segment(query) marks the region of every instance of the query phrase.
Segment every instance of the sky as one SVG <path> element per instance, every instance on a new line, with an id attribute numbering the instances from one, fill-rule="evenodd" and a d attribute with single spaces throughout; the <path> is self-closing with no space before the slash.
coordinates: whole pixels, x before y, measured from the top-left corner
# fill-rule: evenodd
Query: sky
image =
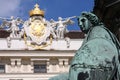
<path id="1" fill-rule="evenodd" d="M 39 4 L 40 9 L 44 10 L 45 12 L 45 16 L 46 20 L 54 19 L 56 22 L 58 19 L 58 17 L 67 18 L 67 17 L 76 16 L 80 16 L 81 12 L 86 11 L 90 12 L 91 11 L 93 10 L 94 4 L 94 0 L 0 0 L 0 17 L 6 18 L 10 18 L 10 16 L 19 17 L 24 20 L 28 20 L 29 18 L 29 11 L 33 9 L 35 4 L 37 4 L 35 3 Z M 79 25 L 78 27 L 77 19 L 73 19 L 74 23 L 75 22 L 73 25 L 69 25 L 66 27 L 70 30 L 80 30 Z"/>

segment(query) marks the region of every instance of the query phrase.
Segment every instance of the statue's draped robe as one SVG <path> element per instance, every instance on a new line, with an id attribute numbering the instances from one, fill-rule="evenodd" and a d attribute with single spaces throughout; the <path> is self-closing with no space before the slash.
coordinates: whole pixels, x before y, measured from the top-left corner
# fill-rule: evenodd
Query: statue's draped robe
<path id="1" fill-rule="evenodd" d="M 119 51 L 117 50 L 119 50 L 117 46 L 119 46 L 118 42 L 117 44 L 117 40 L 114 36 L 109 30 L 104 27 L 104 25 L 100 25 L 98 26 L 92 27 L 88 32 L 86 37 L 83 42 L 82 46 L 80 48 L 76 53 L 76 54 L 73 59 L 71 63 L 71 65 L 69 75 L 69 80 L 107 80 L 113 76 L 110 75 L 114 75 L 116 68 L 117 67 L 119 63 L 118 58 Z"/>

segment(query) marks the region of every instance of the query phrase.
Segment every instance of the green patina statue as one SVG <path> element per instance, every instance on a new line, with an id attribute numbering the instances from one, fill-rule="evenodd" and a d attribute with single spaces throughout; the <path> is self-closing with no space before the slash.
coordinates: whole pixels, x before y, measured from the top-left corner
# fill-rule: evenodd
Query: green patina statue
<path id="1" fill-rule="evenodd" d="M 71 63 L 70 69 L 68 74 L 64 75 L 60 75 L 50 79 L 51 80 L 120 80 L 120 70 L 119 59 L 120 45 L 116 37 L 105 27 L 103 23 L 100 22 L 97 16 L 92 13 L 88 12 L 83 12 L 78 18 L 78 24 L 83 32 L 86 33 L 86 36 L 82 44 L 82 45 L 76 53 Z"/>
<path id="2" fill-rule="evenodd" d="M 103 23 L 100 22 L 97 16 L 92 13 L 88 12 L 83 12 L 79 18 L 78 17 L 78 22 L 81 29 L 85 34 L 86 32 L 86 36 L 84 40 L 82 45 L 76 53 L 72 61 L 69 73 L 69 79 L 67 80 L 120 80 L 119 77 L 119 71 L 120 73 L 119 64 L 119 55 L 120 45 L 116 37 L 105 27 L 104 27 Z"/>

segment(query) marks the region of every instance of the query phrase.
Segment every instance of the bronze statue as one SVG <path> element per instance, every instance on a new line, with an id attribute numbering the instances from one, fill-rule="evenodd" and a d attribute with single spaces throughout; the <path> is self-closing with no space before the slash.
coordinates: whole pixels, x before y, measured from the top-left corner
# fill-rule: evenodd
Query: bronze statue
<path id="1" fill-rule="evenodd" d="M 68 80 L 120 80 L 119 77 L 120 72 L 119 65 L 119 55 L 120 45 L 116 37 L 105 27 L 103 23 L 100 22 L 97 16 L 92 13 L 88 12 L 83 12 L 80 17 L 78 17 L 78 24 L 83 32 L 86 33 L 86 38 L 84 40 L 82 45 L 76 53 L 71 63 L 71 67 L 70 68 Z"/>
<path id="2" fill-rule="evenodd" d="M 71 63 L 69 73 L 65 75 L 59 75 L 48 80 L 120 80 L 120 66 L 119 62 L 120 50 L 120 44 L 117 39 L 114 35 L 115 34 L 112 34 L 110 30 L 105 27 L 103 23 L 100 22 L 97 16 L 92 13 L 88 12 L 83 12 L 79 18 L 78 16 L 78 22 L 81 29 L 86 35 L 86 36 L 81 47 L 78 50 L 73 58 L 72 62 Z"/>

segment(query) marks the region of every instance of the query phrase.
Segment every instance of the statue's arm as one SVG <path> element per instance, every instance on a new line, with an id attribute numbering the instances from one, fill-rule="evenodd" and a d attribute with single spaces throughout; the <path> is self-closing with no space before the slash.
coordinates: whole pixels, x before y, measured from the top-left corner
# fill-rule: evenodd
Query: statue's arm
<path id="1" fill-rule="evenodd" d="M 65 20 L 67 21 L 63 21 L 63 25 L 74 24 L 74 21 L 70 20 Z"/>

